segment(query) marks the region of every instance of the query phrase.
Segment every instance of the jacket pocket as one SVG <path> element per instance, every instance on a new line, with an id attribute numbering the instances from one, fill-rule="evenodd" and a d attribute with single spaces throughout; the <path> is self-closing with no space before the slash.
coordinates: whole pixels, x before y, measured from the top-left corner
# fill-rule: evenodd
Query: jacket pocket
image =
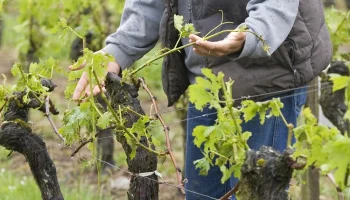
<path id="1" fill-rule="evenodd" d="M 299 85 L 300 81 L 300 75 L 296 68 L 294 64 L 295 60 L 295 43 L 292 39 L 288 38 L 287 38 L 278 49 L 277 51 L 278 51 L 279 56 L 281 60 L 280 61 L 281 65 L 287 68 L 292 71 L 294 78 L 295 81 L 294 84 L 297 87 Z"/>

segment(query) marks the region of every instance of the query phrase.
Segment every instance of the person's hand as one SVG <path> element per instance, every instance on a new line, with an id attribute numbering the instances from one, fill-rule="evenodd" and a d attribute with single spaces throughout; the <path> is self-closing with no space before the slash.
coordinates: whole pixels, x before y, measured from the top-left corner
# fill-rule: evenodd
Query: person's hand
<path id="1" fill-rule="evenodd" d="M 73 95 L 72 99 L 76 101 L 77 99 L 78 101 L 81 96 L 86 96 L 84 95 L 90 96 L 91 94 L 90 88 L 88 82 L 89 84 L 88 76 L 86 72 L 84 72 L 78 82 L 74 92 Z M 115 62 L 110 62 L 109 64 L 108 62 L 108 67 L 107 71 L 110 72 L 112 72 L 118 74 L 120 73 L 120 66 Z M 100 93 L 101 92 L 98 86 L 96 86 L 98 85 L 94 86 L 92 91 L 94 96 Z M 71 70 L 76 70 L 81 69 L 85 67 L 85 63 L 84 63 L 78 67 L 73 69 L 73 65 L 69 66 L 70 71 Z M 102 51 L 99 51 L 95 53 L 99 53 L 106 54 L 106 53 Z M 106 91 L 105 90 L 104 86 L 102 84 L 102 90 Z"/>
<path id="2" fill-rule="evenodd" d="M 194 52 L 200 55 L 205 56 L 214 56 L 219 57 L 240 51 L 243 48 L 246 37 L 246 33 L 244 32 L 231 32 L 226 38 L 220 41 L 215 42 L 205 41 L 200 37 L 196 35 L 192 34 L 189 36 L 190 42 L 190 43 L 193 42 L 197 43 L 193 45 L 193 48 Z"/>

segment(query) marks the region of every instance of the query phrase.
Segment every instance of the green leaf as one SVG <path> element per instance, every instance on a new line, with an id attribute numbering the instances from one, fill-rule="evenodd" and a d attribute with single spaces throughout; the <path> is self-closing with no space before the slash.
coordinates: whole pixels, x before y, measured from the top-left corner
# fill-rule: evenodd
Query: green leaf
<path id="1" fill-rule="evenodd" d="M 305 118 L 308 124 L 312 124 L 313 125 L 317 123 L 317 119 L 316 118 L 312 113 L 311 109 L 307 107 L 307 109 L 306 107 L 303 111 L 303 115 Z"/>
<path id="2" fill-rule="evenodd" d="M 11 72 L 14 77 L 16 77 L 20 75 L 21 73 L 22 68 L 21 64 L 17 63 L 15 63 L 11 69 Z"/>
<path id="3" fill-rule="evenodd" d="M 269 106 L 271 109 L 271 115 L 274 116 L 280 116 L 280 111 L 283 107 L 284 106 L 282 102 L 281 102 L 279 98 L 274 98 L 270 101 L 269 102 Z"/>
<path id="4" fill-rule="evenodd" d="M 212 96 L 207 92 L 206 88 L 198 84 L 194 84 L 189 86 L 189 101 L 195 104 L 195 108 L 198 110 L 201 110 L 212 100 Z M 197 80 L 199 79 L 203 79 L 201 78 L 197 78 Z"/>
<path id="5" fill-rule="evenodd" d="M 195 145 L 199 148 L 201 147 L 202 143 L 206 141 L 206 135 L 205 137 L 204 133 L 207 129 L 207 127 L 205 126 L 196 126 L 193 131 L 193 136 L 195 137 L 194 142 Z"/>
<path id="6" fill-rule="evenodd" d="M 259 111 L 259 107 L 254 101 L 250 100 L 246 100 L 242 102 L 242 112 L 244 113 L 243 117 L 244 115 L 244 120 L 247 122 L 254 118 L 255 117 L 257 112 Z"/>
<path id="7" fill-rule="evenodd" d="M 29 72 L 32 74 L 39 75 L 43 77 L 49 78 L 53 78 L 52 77 L 55 72 L 57 73 L 60 73 L 66 75 L 65 71 L 59 66 L 57 61 L 54 59 L 50 57 L 48 60 L 40 60 L 40 62 L 38 63 L 31 63 L 29 67 Z"/>
<path id="8" fill-rule="evenodd" d="M 67 99 L 71 99 L 75 89 L 77 85 L 77 83 L 75 82 L 69 82 L 66 87 L 64 92 L 66 100 Z"/>
<path id="9" fill-rule="evenodd" d="M 134 159 L 136 155 L 136 151 L 138 147 L 136 141 L 132 138 L 126 133 L 124 135 L 125 139 L 126 137 L 127 144 L 131 147 L 131 151 L 129 156 L 132 161 Z"/>
<path id="10" fill-rule="evenodd" d="M 188 38 L 190 34 L 197 34 L 200 32 L 197 32 L 194 26 L 195 25 L 191 23 L 187 23 L 183 28 L 182 26 L 181 37 L 184 38 Z"/>
<path id="11" fill-rule="evenodd" d="M 333 76 L 329 79 L 332 81 L 333 81 L 333 92 L 340 90 L 348 86 L 349 84 L 349 76 Z"/>
<path id="12" fill-rule="evenodd" d="M 184 24 L 184 17 L 179 15 L 174 15 L 174 24 L 175 28 L 179 31 L 180 35 L 182 38 L 186 38 L 189 37 L 190 34 L 197 34 L 200 32 L 197 32 L 194 26 L 194 24 L 190 23 L 188 23 Z"/>
<path id="13" fill-rule="evenodd" d="M 222 87 L 224 74 L 220 72 L 217 76 L 212 73 L 210 69 L 206 68 L 205 68 L 201 70 L 203 74 L 204 74 L 205 78 L 199 77 L 196 78 L 196 84 L 194 84 L 190 85 L 189 90 L 189 98 L 190 102 L 194 103 L 197 110 L 202 110 L 203 108 L 209 104 L 212 107 L 217 108 L 217 109 L 221 107 L 219 101 L 219 94 L 220 90 Z"/>
<path id="14" fill-rule="evenodd" d="M 67 36 L 68 32 L 72 30 L 69 26 L 68 27 L 67 20 L 65 18 L 61 17 L 59 21 L 51 30 L 52 35 L 53 34 L 57 34 L 60 39 L 63 38 L 65 38 Z M 76 34 L 75 31 L 74 34 Z"/>
<path id="15" fill-rule="evenodd" d="M 210 170 L 211 160 L 205 157 L 204 158 L 194 161 L 195 167 L 196 169 L 200 169 L 200 170 L 199 174 L 202 175 L 207 175 L 209 170 Z"/>
<path id="16" fill-rule="evenodd" d="M 93 105 L 89 102 L 84 102 L 77 106 L 72 109 L 68 110 L 67 110 L 64 114 L 62 127 L 59 129 L 59 133 L 66 139 L 67 144 L 71 144 L 75 141 L 79 140 L 80 138 L 80 130 L 85 127 L 87 130 L 91 129 L 91 123 L 93 120 L 92 116 L 94 116 L 92 113 L 94 109 Z"/>
<path id="17" fill-rule="evenodd" d="M 184 17 L 179 15 L 176 15 L 175 13 L 174 18 L 174 25 L 177 30 L 181 33 L 183 27 L 184 21 Z"/>
<path id="18" fill-rule="evenodd" d="M 101 128 L 102 129 L 107 129 L 105 128 L 109 127 L 111 119 L 112 119 L 112 113 L 108 111 L 104 113 L 103 114 L 100 118 L 99 118 L 97 122 L 97 126 Z"/>
<path id="19" fill-rule="evenodd" d="M 137 133 L 138 136 L 146 136 L 147 126 L 150 121 L 149 117 L 147 116 L 143 116 L 139 118 L 137 122 L 136 121 L 130 129 L 129 129 L 131 133 Z"/>

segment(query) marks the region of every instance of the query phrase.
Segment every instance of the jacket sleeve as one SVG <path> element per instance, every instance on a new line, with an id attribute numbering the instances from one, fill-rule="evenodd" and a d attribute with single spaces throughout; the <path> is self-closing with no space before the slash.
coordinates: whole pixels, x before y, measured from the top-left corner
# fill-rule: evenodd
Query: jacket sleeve
<path id="1" fill-rule="evenodd" d="M 270 56 L 283 42 L 286 39 L 292 28 L 297 15 L 299 4 L 299 0 L 250 0 L 247 6 L 247 10 L 250 16 L 245 20 L 245 24 L 247 25 L 250 30 L 262 36 L 266 41 L 270 48 L 269 54 L 263 50 L 263 46 L 253 34 L 247 33 L 246 41 L 241 53 L 238 58 L 247 57 L 256 58 Z"/>
<path id="2" fill-rule="evenodd" d="M 112 55 L 123 70 L 124 69 L 131 66 L 135 61 L 139 59 L 150 50 L 154 47 L 158 40 L 159 36 L 159 29 L 160 23 L 164 10 L 163 2 L 159 0 L 126 0 L 120 26 L 116 32 L 107 37 L 106 41 L 106 45 L 102 50 Z"/>

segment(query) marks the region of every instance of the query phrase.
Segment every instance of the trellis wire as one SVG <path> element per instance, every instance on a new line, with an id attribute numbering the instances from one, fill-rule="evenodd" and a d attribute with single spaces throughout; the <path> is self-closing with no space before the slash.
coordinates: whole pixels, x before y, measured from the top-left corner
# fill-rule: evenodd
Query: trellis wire
<path id="1" fill-rule="evenodd" d="M 168 122 L 167 125 L 175 124 L 195 119 L 206 117 L 216 114 L 218 113 L 216 112 L 212 112 L 214 113 L 205 114 L 191 118 L 186 118 L 181 120 L 171 121 L 173 122 Z M 304 92 L 301 92 L 285 96 L 280 97 L 280 99 L 283 99 L 292 97 L 298 95 L 307 94 L 305 93 L 317 91 L 319 90 L 319 88 L 315 88 Z M 107 136 L 105 137 L 101 137 L 94 139 L 96 140 L 100 140 L 114 137 L 116 136 Z M 149 126 L 148 129 L 159 128 L 157 127 L 162 127 L 162 125 L 158 125 L 156 126 Z M 324 89 L 328 89 L 334 86 L 329 86 L 327 87 L 322 88 Z M 196 108 L 193 105 L 192 107 L 188 107 L 188 109 Z M 299 89 L 301 89 L 300 87 Z"/>
<path id="2" fill-rule="evenodd" d="M 121 168 L 106 161 L 100 159 L 90 154 L 82 152 L 78 152 L 77 154 L 81 155 L 81 154 L 98 161 L 108 165 L 114 168 L 130 175 L 131 176 L 135 176 L 139 178 L 144 178 L 151 181 L 156 182 L 159 184 L 164 185 L 178 189 L 179 187 L 177 186 L 166 182 L 158 181 L 155 180 L 147 177 L 141 176 L 140 176 L 129 171 Z M 45 136 L 38 136 L 42 139 L 47 141 L 51 141 L 55 143 L 59 146 L 67 147 L 73 150 L 74 152 L 76 149 L 77 148 L 67 145 L 63 145 L 52 139 L 44 137 Z M 187 189 L 184 188 L 185 191 L 192 193 L 196 195 L 209 198 L 210 199 L 217 200 L 219 199 L 203 194 Z M 48 149 L 38 149 L 40 150 L 36 150 L 26 153 L 34 153 L 42 151 L 48 151 Z M 73 158 L 75 157 L 70 157 Z"/>
<path id="3" fill-rule="evenodd" d="M 261 97 L 266 96 L 270 96 L 274 94 L 282 94 L 286 92 L 295 90 L 300 89 L 310 88 L 319 86 L 319 84 L 315 84 L 313 85 L 306 85 L 304 86 L 291 89 L 282 90 L 278 91 L 272 92 L 256 95 L 249 96 L 249 98 Z M 159 113 L 162 114 L 175 112 L 179 110 L 187 110 L 191 108 L 194 108 L 194 106 L 190 106 L 192 107 L 178 108 L 172 110 L 161 112 Z M 324 82 L 326 83 L 321 83 L 320 87 L 324 85 L 327 86 L 333 83 L 331 82 Z M 246 97 L 242 97 L 235 99 L 233 99 L 233 101 L 245 99 L 248 99 L 247 95 Z"/>
<path id="4" fill-rule="evenodd" d="M 100 159 L 92 155 L 82 152 L 78 152 L 79 155 L 83 154 L 91 158 L 101 162 L 110 166 L 116 169 L 124 172 L 130 175 L 131 176 L 135 176 L 139 178 L 144 178 L 170 187 L 177 188 L 179 187 L 177 186 L 166 182 L 162 182 L 151 179 L 147 177 L 139 176 L 138 175 L 121 168 L 110 163 Z M 240 100 L 244 99 L 251 98 L 266 96 L 276 94 L 281 94 L 285 92 L 292 91 L 297 89 L 310 88 L 318 85 L 311 85 L 309 86 L 305 86 L 297 88 L 284 90 L 282 91 L 272 92 L 259 95 L 255 95 L 247 97 L 243 97 L 232 100 Z M 188 121 L 194 119 L 205 117 L 215 114 L 217 114 L 217 112 L 213 112 L 213 113 L 206 114 L 195 117 L 182 120 L 175 121 L 167 123 L 168 125 L 171 124 L 179 123 L 184 121 Z M 280 99 L 283 99 L 292 97 L 297 95 L 301 95 L 306 93 L 319 90 L 319 88 L 314 89 L 303 92 L 297 93 L 290 95 L 280 97 Z M 187 189 L 184 190 L 199 196 L 206 197 L 210 199 L 218 200 L 216 198 L 203 194 Z M 190 107 L 177 109 L 174 111 L 169 111 L 161 112 L 161 114 L 167 113 L 174 112 L 177 110 L 182 110 L 194 108 L 194 106 Z M 47 151 L 47 149 L 39 149 L 41 150 L 37 150 L 27 153 L 35 153 L 41 151 Z M 109 136 L 107 137 L 97 138 L 96 140 L 106 139 L 109 138 L 114 137 L 116 136 Z M 39 136 L 43 139 L 52 141 L 57 142 L 53 140 L 42 136 Z M 71 146 L 65 145 L 63 146 L 76 150 L 76 148 Z M 327 83 L 321 83 L 326 86 L 332 83 L 329 82 Z M 162 127 L 160 126 L 155 126 L 151 127 L 148 128 L 151 128 Z M 328 89 L 331 87 L 326 87 L 322 89 Z M 61 147 L 61 143 L 56 143 L 60 145 Z"/>

